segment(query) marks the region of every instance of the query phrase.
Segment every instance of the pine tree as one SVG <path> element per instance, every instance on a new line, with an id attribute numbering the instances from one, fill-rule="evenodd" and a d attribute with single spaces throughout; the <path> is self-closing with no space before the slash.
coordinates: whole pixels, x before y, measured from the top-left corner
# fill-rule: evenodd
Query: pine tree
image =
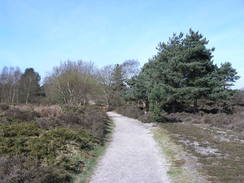
<path id="1" fill-rule="evenodd" d="M 117 64 L 114 68 L 113 73 L 112 71 L 111 86 L 111 99 L 112 97 L 111 101 L 110 99 L 111 103 L 110 105 L 114 106 L 118 106 L 121 105 L 122 101 L 122 97 L 125 91 L 125 87 L 123 71 L 122 70 L 121 65 Z"/>
<path id="2" fill-rule="evenodd" d="M 40 91 L 40 87 L 39 83 L 40 79 L 40 75 L 36 72 L 35 72 L 33 68 L 27 68 L 23 74 L 21 75 L 20 84 L 20 89 L 21 97 L 20 99 L 21 101 L 26 103 L 27 105 L 32 99 L 33 101 L 33 97 Z"/>
<path id="3" fill-rule="evenodd" d="M 233 83 L 240 78 L 237 74 L 236 70 L 234 68 L 233 69 L 231 64 L 230 62 L 226 62 L 222 64 L 221 64 L 220 68 L 218 70 L 218 74 L 220 78 L 220 80 L 222 80 L 223 85 L 224 89 L 227 89 L 231 87 L 232 85 L 233 87 Z"/>
<path id="4" fill-rule="evenodd" d="M 124 80 L 123 72 L 121 66 L 118 64 L 117 63 L 113 71 L 112 76 L 112 83 L 111 81 L 112 88 L 113 90 L 119 92 L 123 91 L 125 87 Z"/>
<path id="5" fill-rule="evenodd" d="M 230 90 L 227 90 L 238 78 L 236 70 L 232 68 L 230 64 L 228 63 L 223 64 L 219 67 L 213 63 L 213 54 L 214 48 L 207 48 L 208 41 L 203 35 L 190 29 L 189 33 L 185 37 L 182 32 L 178 35 L 174 34 L 167 43 L 160 43 L 157 48 L 158 52 L 142 69 L 138 77 L 132 82 L 131 89 L 131 94 L 134 99 L 141 100 L 149 104 L 149 110 L 155 113 L 159 113 L 163 110 L 174 112 L 176 111 L 180 104 L 191 102 L 194 106 L 196 112 L 197 109 L 197 103 L 198 99 L 217 100 L 226 100 L 230 95 Z"/>
<path id="6" fill-rule="evenodd" d="M 211 81 L 211 77 L 213 77 L 212 73 L 216 72 L 216 67 L 213 63 L 212 59 L 213 57 L 212 53 L 214 50 L 214 48 L 208 49 L 207 47 L 208 41 L 202 35 L 197 32 L 195 32 L 190 29 L 189 34 L 185 38 L 183 42 L 184 51 L 181 52 L 182 59 L 181 70 L 183 74 L 184 78 L 184 85 L 183 89 L 186 90 L 184 94 L 186 99 L 190 99 L 194 101 L 194 108 L 197 109 L 197 100 L 201 98 L 206 98 L 208 93 L 211 92 L 209 85 Z"/>

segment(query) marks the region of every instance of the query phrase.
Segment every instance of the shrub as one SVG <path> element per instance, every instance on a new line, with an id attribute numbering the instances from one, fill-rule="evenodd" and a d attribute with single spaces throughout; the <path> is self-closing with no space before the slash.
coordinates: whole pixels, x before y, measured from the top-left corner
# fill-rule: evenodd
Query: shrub
<path id="1" fill-rule="evenodd" d="M 225 128 L 234 130 L 240 132 L 244 132 L 244 116 L 243 107 L 239 106 L 236 110 L 236 107 L 233 114 L 219 113 L 214 114 L 210 113 L 198 112 L 200 113 L 188 113 L 184 112 L 180 113 L 173 113 L 165 115 L 164 116 L 167 120 L 169 122 L 188 122 L 197 124 L 201 123 L 208 124 L 208 125 L 220 128 Z"/>
<path id="2" fill-rule="evenodd" d="M 143 115 L 144 115 L 143 109 L 142 111 L 139 107 L 128 105 L 127 106 L 123 106 L 116 108 L 116 111 L 121 114 L 132 118 L 136 118 L 137 119 Z"/>
<path id="3" fill-rule="evenodd" d="M 36 122 L 40 128 L 47 130 L 50 130 L 55 128 L 56 127 L 61 126 L 60 122 L 57 118 L 53 117 L 40 117 L 42 118 L 38 118 L 37 117 Z"/>
<path id="4" fill-rule="evenodd" d="M 89 133 L 84 130 L 80 129 L 81 130 L 73 130 L 65 128 L 56 128 L 56 129 L 49 131 L 43 135 L 44 139 L 46 137 L 49 139 L 56 139 L 60 142 L 62 142 L 60 145 L 61 147 L 62 143 L 65 143 L 73 141 L 79 144 L 80 149 L 93 149 L 96 145 L 97 142 L 95 138 Z M 55 144 L 58 145 L 58 144 L 59 143 Z"/>
<path id="5" fill-rule="evenodd" d="M 5 157 L 1 157 L 0 160 L 0 182 L 9 183 L 16 183 L 14 182 L 25 183 L 67 183 L 71 181 L 72 179 L 71 175 L 67 172 L 57 167 L 47 166 L 42 166 L 39 162 L 34 160 L 34 161 L 24 156 L 14 156 L 9 158 Z"/>
<path id="6" fill-rule="evenodd" d="M 17 108 L 13 108 L 11 109 L 10 109 L 5 112 L 5 116 L 9 118 L 10 119 L 12 119 L 18 121 L 30 121 L 34 120 L 38 117 L 40 117 L 40 116 L 37 112 L 33 111 L 23 111 Z"/>
<path id="7" fill-rule="evenodd" d="M 34 106 L 34 109 L 33 110 L 38 113 L 39 113 L 41 117 L 55 117 L 61 115 L 62 113 L 63 112 L 61 107 L 57 105 L 53 105 L 49 106 L 39 105 L 41 106 Z"/>
<path id="8" fill-rule="evenodd" d="M 92 135 L 101 140 L 104 138 L 106 128 L 106 123 L 108 120 L 106 113 L 99 108 L 95 107 L 81 107 L 69 106 L 65 106 L 64 112 L 58 116 L 54 117 L 37 118 L 36 120 L 39 126 L 44 129 L 53 129 L 56 127 L 63 127 L 73 129 L 77 129 L 82 128 L 92 133 Z"/>
<path id="9" fill-rule="evenodd" d="M 76 130 L 69 129 L 65 128 L 58 128 L 48 131 L 44 131 L 37 127 L 37 125 L 33 123 L 18 123 L 13 125 L 1 125 L 2 132 L 0 138 L 1 141 L 0 146 L 0 154 L 10 155 L 19 154 L 27 154 L 32 157 L 39 159 L 45 159 L 50 162 L 56 158 L 58 152 L 63 150 L 65 151 L 67 150 L 66 145 L 71 144 L 79 149 L 85 150 L 92 150 L 97 146 L 98 142 L 91 134 L 82 129 Z"/>
<path id="10" fill-rule="evenodd" d="M 244 91 L 240 91 L 238 92 L 234 95 L 232 99 L 232 103 L 236 105 L 243 105 L 244 107 Z"/>
<path id="11" fill-rule="evenodd" d="M 159 122 L 165 121 L 164 115 L 160 114 L 157 116 L 155 116 L 155 113 L 149 112 L 145 112 L 140 108 L 136 106 L 131 105 L 127 105 L 125 106 L 121 106 L 116 108 L 116 112 L 117 112 L 125 116 L 140 120 L 140 121 L 145 122 L 145 123 L 158 121 Z"/>
<path id="12" fill-rule="evenodd" d="M 27 122 L 23 122 L 25 123 L 15 123 L 11 125 L 1 125 L 1 135 L 4 137 L 8 137 L 23 136 L 27 136 L 25 137 L 32 136 L 39 136 L 42 131 L 38 126 L 37 124 L 33 122 L 29 123 Z"/>
<path id="13" fill-rule="evenodd" d="M 10 108 L 9 105 L 2 103 L 0 105 L 0 109 L 1 111 L 5 111 L 9 109 Z"/>
<path id="14" fill-rule="evenodd" d="M 72 110 L 62 110 L 62 113 L 57 112 L 53 112 L 49 114 L 35 111 L 35 106 L 21 106 L 20 108 L 16 107 L 9 109 L 1 114 L 0 118 L 1 122 L 6 119 L 8 122 L 4 123 L 0 123 L 0 152 L 1 156 L 0 163 L 0 182 L 8 183 L 13 182 L 54 183 L 58 182 L 62 183 L 71 182 L 73 176 L 77 173 L 82 173 L 84 165 L 86 167 L 86 162 L 95 156 L 95 150 L 103 141 L 106 129 L 107 118 L 106 113 L 97 107 L 72 107 Z M 29 111 L 25 111 L 26 107 L 31 107 Z M 78 155 L 79 159 L 75 159 L 73 155 Z"/>

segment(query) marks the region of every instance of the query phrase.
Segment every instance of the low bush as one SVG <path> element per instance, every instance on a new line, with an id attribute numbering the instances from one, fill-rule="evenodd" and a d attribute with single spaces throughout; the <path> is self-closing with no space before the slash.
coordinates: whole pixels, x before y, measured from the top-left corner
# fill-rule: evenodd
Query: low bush
<path id="1" fill-rule="evenodd" d="M 61 183 L 67 183 L 71 181 L 72 180 L 72 176 L 67 172 L 57 167 L 47 166 L 42 166 L 40 162 L 36 161 L 34 161 L 24 156 L 14 156 L 10 157 L 1 157 L 0 160 L 0 182 L 7 183 Z"/>
<path id="2" fill-rule="evenodd" d="M 62 109 L 59 105 L 55 105 L 47 106 L 41 105 L 39 106 L 35 106 L 34 105 L 33 110 L 36 112 L 42 117 L 55 117 L 61 115 L 63 113 Z"/>
<path id="3" fill-rule="evenodd" d="M 0 111 L 5 111 L 9 109 L 10 108 L 8 104 L 1 103 L 0 106 Z"/>
<path id="4" fill-rule="evenodd" d="M 106 124 L 107 120 L 108 122 L 108 118 L 105 112 L 98 108 L 94 108 L 74 107 L 70 107 L 69 109 L 65 109 L 63 113 L 55 117 L 45 117 L 37 118 L 36 121 L 41 128 L 48 130 L 53 129 L 57 127 L 63 127 L 73 129 L 82 128 L 86 130 L 91 133 L 92 133 L 92 135 L 101 140 L 103 140 L 105 134 Z"/>
<path id="5" fill-rule="evenodd" d="M 11 125 L 0 125 L 1 129 L 1 136 L 6 137 L 27 136 L 25 137 L 32 136 L 39 136 L 42 131 L 38 126 L 36 123 L 32 122 L 25 122 L 23 123 L 15 123 Z"/>
<path id="6" fill-rule="evenodd" d="M 117 112 L 123 115 L 133 118 L 137 119 L 144 115 L 144 111 L 142 110 L 138 107 L 130 105 L 125 105 L 127 106 L 121 106 L 117 108 L 116 107 L 116 112 Z"/>
<path id="7" fill-rule="evenodd" d="M 240 91 L 238 92 L 234 95 L 232 99 L 232 103 L 235 105 L 240 105 L 244 106 L 244 91 Z"/>
<path id="8" fill-rule="evenodd" d="M 58 182 L 63 183 L 70 182 L 76 173 L 82 173 L 87 161 L 94 158 L 96 150 L 103 143 L 106 131 L 108 119 L 105 112 L 97 107 L 71 107 L 67 110 L 55 107 L 55 111 L 48 114 L 42 110 L 35 109 L 35 106 L 20 106 L 22 107 L 14 106 L 1 113 L 0 118 L 0 155 L 1 160 L 0 167 L 0 182 L 8 183 L 13 182 L 41 182 L 54 183 Z M 17 161 L 16 157 L 21 158 L 21 161 Z M 11 167 L 15 168 L 10 170 L 6 167 Z M 76 160 L 74 156 L 80 157 Z M 49 107 L 44 107 L 46 111 Z M 29 107 L 29 111 L 25 110 Z M 13 166 L 11 161 L 15 163 Z"/>
<path id="9" fill-rule="evenodd" d="M 34 111 L 27 111 L 21 110 L 17 108 L 12 108 L 10 109 L 6 111 L 5 110 L 5 115 L 8 119 L 12 119 L 12 121 L 32 121 L 36 119 L 38 117 L 40 117 L 39 113 L 38 113 Z"/>
<path id="10" fill-rule="evenodd" d="M 118 112 L 118 113 L 131 118 L 137 119 L 145 123 L 151 122 L 155 122 L 155 121 L 159 120 L 159 122 L 161 122 L 165 120 L 162 114 L 160 117 L 160 119 L 155 119 L 158 117 L 155 117 L 154 113 L 150 112 L 146 112 L 144 111 L 140 108 L 136 106 L 130 105 L 125 105 L 116 108 L 115 111 Z"/>
<path id="11" fill-rule="evenodd" d="M 220 113 L 216 113 L 216 114 L 200 112 L 198 113 L 185 113 L 187 112 L 177 113 L 165 114 L 164 117 L 166 118 L 166 122 L 183 122 L 199 124 L 208 124 L 208 125 L 220 128 L 224 128 L 233 130 L 244 133 L 244 107 L 240 107 L 234 111 L 232 114 Z"/>
<path id="12" fill-rule="evenodd" d="M 62 150 L 66 151 L 66 145 L 71 144 L 78 149 L 84 149 L 91 150 L 95 148 L 98 143 L 95 137 L 94 137 L 88 132 L 84 130 L 80 129 L 56 128 L 55 129 L 46 131 L 41 129 L 34 123 L 18 123 L 11 125 L 1 125 L 1 133 L 0 140 L 1 138 L 0 148 L 0 154 L 6 155 L 23 154 L 21 153 L 27 154 L 31 157 L 41 159 L 45 159 L 50 161 L 57 156 L 58 151 Z"/>

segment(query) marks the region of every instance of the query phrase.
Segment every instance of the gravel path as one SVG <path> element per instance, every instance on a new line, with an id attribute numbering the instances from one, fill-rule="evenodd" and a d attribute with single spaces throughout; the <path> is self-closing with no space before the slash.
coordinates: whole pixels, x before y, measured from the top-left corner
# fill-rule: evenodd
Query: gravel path
<path id="1" fill-rule="evenodd" d="M 109 145 L 104 156 L 101 159 L 95 171 L 95 173 L 91 179 L 91 183 L 170 183 L 166 173 L 167 172 L 166 161 L 160 152 L 150 132 L 150 128 L 138 121 L 112 112 L 108 112 L 109 117 L 114 121 L 115 125 L 112 141 Z"/>

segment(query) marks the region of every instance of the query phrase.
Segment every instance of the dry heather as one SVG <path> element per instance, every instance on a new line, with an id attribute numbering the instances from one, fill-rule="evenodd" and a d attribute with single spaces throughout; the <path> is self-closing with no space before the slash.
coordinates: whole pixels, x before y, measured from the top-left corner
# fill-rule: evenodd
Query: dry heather
<path id="1" fill-rule="evenodd" d="M 173 113 L 165 115 L 164 116 L 167 120 L 167 122 L 181 122 L 197 124 L 208 124 L 209 126 L 223 128 L 233 130 L 239 132 L 244 133 L 244 107 L 238 106 L 236 106 L 233 114 L 219 113 L 214 114 L 208 113 L 195 113 L 197 114 L 191 113 L 184 113 L 186 112 L 178 113 Z"/>
<path id="2" fill-rule="evenodd" d="M 162 123 L 160 126 L 169 133 L 171 138 L 178 144 L 183 146 L 186 152 L 192 157 L 196 157 L 199 167 L 200 172 L 204 174 L 210 182 L 221 183 L 243 183 L 244 178 L 243 174 L 244 170 L 244 136 L 234 132 L 230 130 L 225 130 L 213 127 L 209 128 L 208 125 L 201 124 L 197 124 L 193 125 L 188 123 Z"/>
<path id="3" fill-rule="evenodd" d="M 36 112 L 42 117 L 46 117 L 57 116 L 61 114 L 62 113 L 62 109 L 61 106 L 57 105 L 34 105 L 28 104 L 30 105 L 20 105 L 12 106 L 12 108 L 15 108 L 20 110 L 21 111 L 32 111 Z"/>
<path id="4" fill-rule="evenodd" d="M 0 182 L 8 183 L 13 182 L 40 183 L 67 183 L 72 181 L 76 174 L 80 174 L 97 155 L 96 151 L 103 145 L 108 127 L 108 118 L 105 112 L 97 107 L 83 107 L 65 106 L 61 107 L 56 105 L 52 106 L 43 106 L 25 105 L 9 106 L 3 103 L 0 107 Z"/>
<path id="5" fill-rule="evenodd" d="M 125 105 L 127 106 L 121 106 L 116 108 L 116 112 L 120 113 L 121 114 L 129 117 L 138 119 L 140 117 L 144 114 L 143 110 L 142 110 L 139 108 L 135 106 L 129 105 Z"/>

